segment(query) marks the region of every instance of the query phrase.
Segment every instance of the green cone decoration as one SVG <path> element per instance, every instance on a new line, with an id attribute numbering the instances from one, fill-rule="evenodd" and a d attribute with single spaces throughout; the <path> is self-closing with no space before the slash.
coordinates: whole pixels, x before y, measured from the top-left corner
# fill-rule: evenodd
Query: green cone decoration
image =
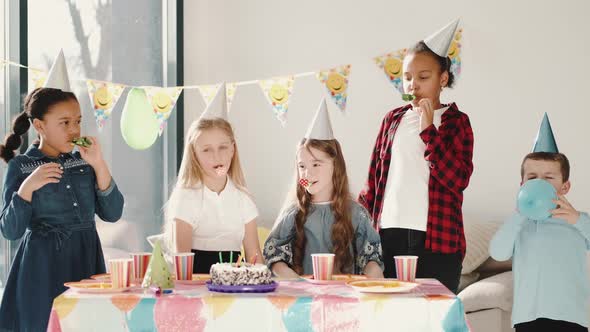
<path id="1" fill-rule="evenodd" d="M 142 288 L 148 288 L 154 286 L 158 287 L 161 289 L 169 289 L 174 288 L 174 282 L 167 263 L 162 252 L 160 241 L 157 241 L 154 246 L 153 252 L 144 278 L 142 284 Z"/>

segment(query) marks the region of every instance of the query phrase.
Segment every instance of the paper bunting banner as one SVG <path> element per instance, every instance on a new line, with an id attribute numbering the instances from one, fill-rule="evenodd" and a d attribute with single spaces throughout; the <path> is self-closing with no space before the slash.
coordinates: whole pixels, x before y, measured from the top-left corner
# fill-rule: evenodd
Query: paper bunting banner
<path id="1" fill-rule="evenodd" d="M 37 88 L 43 87 L 45 84 L 47 77 L 47 72 L 41 70 L 33 69 L 29 69 L 28 71 L 29 81 L 28 86 L 29 92 Z"/>
<path id="2" fill-rule="evenodd" d="M 233 102 L 233 98 L 234 98 L 237 87 L 237 83 L 226 83 L 226 94 L 227 108 L 228 114 L 231 110 L 231 106 Z"/>
<path id="3" fill-rule="evenodd" d="M 266 98 L 271 105 L 276 116 L 283 126 L 286 124 L 286 119 L 289 103 L 293 88 L 294 80 L 294 76 L 285 76 L 283 77 L 274 78 L 266 80 L 260 80 L 259 84 Z"/>
<path id="4" fill-rule="evenodd" d="M 183 89 L 182 87 L 161 88 L 157 87 L 144 87 L 147 97 L 151 104 L 156 115 L 158 121 L 160 125 L 159 135 L 161 135 L 165 127 L 166 121 L 169 117 Z"/>
<path id="5" fill-rule="evenodd" d="M 206 105 L 205 108 L 208 108 L 211 103 L 217 94 L 218 91 L 222 85 L 223 84 L 215 84 L 211 85 L 205 85 L 199 86 L 197 87 L 201 95 L 204 100 Z"/>
<path id="6" fill-rule="evenodd" d="M 394 86 L 400 93 L 404 93 L 403 88 L 402 75 L 403 77 L 403 60 L 407 52 L 407 49 L 403 49 L 395 52 L 390 53 L 374 58 L 375 62 L 384 72 L 387 77 Z"/>
<path id="7" fill-rule="evenodd" d="M 461 73 L 461 42 L 463 30 L 462 29 L 458 29 L 454 36 L 454 38 L 449 48 L 448 57 L 450 58 L 451 62 L 450 72 L 454 75 L 455 80 L 457 80 Z"/>
<path id="8" fill-rule="evenodd" d="M 125 88 L 123 85 L 106 82 L 87 80 L 87 87 L 91 103 L 93 106 L 96 123 L 99 130 L 102 130 L 104 124 L 110 116 L 112 111 L 119 99 Z"/>
<path id="9" fill-rule="evenodd" d="M 326 86 L 327 91 L 330 95 L 335 103 L 341 111 L 345 111 L 347 98 L 348 78 L 350 71 L 351 65 L 346 65 L 338 67 L 329 70 L 321 71 L 317 73 L 317 77 L 320 81 L 320 82 Z"/>

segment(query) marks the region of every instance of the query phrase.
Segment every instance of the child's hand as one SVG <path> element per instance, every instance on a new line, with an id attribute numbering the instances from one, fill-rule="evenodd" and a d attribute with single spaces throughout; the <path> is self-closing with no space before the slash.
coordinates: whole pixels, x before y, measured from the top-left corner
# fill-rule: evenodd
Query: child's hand
<path id="1" fill-rule="evenodd" d="M 424 98 L 418 101 L 419 109 L 418 111 L 420 115 L 421 127 L 420 125 L 421 131 L 422 131 L 427 128 L 431 125 L 433 124 L 434 112 L 433 106 L 431 100 L 426 98 Z"/>
<path id="2" fill-rule="evenodd" d="M 576 224 L 580 214 L 569 202 L 564 195 L 560 195 L 557 200 L 553 200 L 554 203 L 557 204 L 557 208 L 551 211 L 552 217 L 562 219 L 572 225 Z"/>
<path id="3" fill-rule="evenodd" d="M 24 180 L 19 189 L 18 194 L 26 201 L 31 202 L 32 198 L 32 193 L 37 190 L 49 183 L 58 183 L 62 177 L 63 171 L 60 164 L 56 163 L 48 163 L 40 166 L 34 171 Z"/>
<path id="4" fill-rule="evenodd" d="M 88 139 L 93 143 L 87 147 L 79 146 L 79 150 L 82 158 L 90 165 L 94 168 L 104 162 L 102 154 L 101 147 L 98 141 L 95 137 L 90 137 L 89 135 Z"/>

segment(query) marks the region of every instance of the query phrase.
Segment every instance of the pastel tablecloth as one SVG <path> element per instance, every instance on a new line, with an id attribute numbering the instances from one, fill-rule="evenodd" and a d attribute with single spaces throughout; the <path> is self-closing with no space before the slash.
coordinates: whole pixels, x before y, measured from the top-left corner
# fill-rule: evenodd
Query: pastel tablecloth
<path id="1" fill-rule="evenodd" d="M 230 294 L 209 292 L 205 286 L 190 286 L 178 285 L 173 294 L 159 295 L 138 289 L 118 294 L 81 294 L 70 289 L 54 300 L 48 332 L 69 331 L 232 331 L 335 331 L 339 332 L 350 331 L 435 331 L 458 332 L 469 331 L 461 301 L 435 279 L 421 279 L 418 286 L 409 294 L 371 294 L 359 293 L 345 285 L 315 285 L 305 281 L 281 281 L 275 292 L 260 294 Z"/>

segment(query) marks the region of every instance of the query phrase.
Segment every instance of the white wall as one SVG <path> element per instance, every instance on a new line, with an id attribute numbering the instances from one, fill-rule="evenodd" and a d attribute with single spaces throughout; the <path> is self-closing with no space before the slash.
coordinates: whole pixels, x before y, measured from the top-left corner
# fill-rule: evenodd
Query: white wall
<path id="1" fill-rule="evenodd" d="M 470 116 L 475 135 L 474 172 L 469 188 L 465 193 L 464 212 L 468 221 L 474 216 L 485 220 L 501 218 L 514 209 L 521 159 L 530 149 L 543 113 L 548 111 L 560 150 L 568 155 L 573 166 L 570 200 L 579 210 L 590 210 L 590 159 L 587 152 L 589 113 L 588 99 L 590 68 L 589 64 L 590 2 L 582 0 L 565 2 L 551 1 L 421 1 L 293 1 L 259 0 L 253 1 L 198 0 L 185 2 L 185 83 L 193 84 L 242 81 L 310 71 L 348 63 L 352 64 L 347 114 L 343 115 L 331 104 L 331 113 L 335 134 L 343 146 L 353 192 L 359 192 L 367 173 L 370 154 L 383 114 L 402 103 L 399 95 L 371 59 L 375 56 L 407 46 L 423 38 L 458 16 L 462 17 L 463 37 L 463 74 L 455 89 L 444 93 L 443 101 L 456 101 L 461 109 Z M 302 137 L 324 91 L 313 76 L 296 80 L 286 128 L 282 128 L 257 85 L 239 87 L 230 116 L 237 133 L 239 147 L 249 187 L 255 196 L 264 224 L 270 224 L 277 214 L 292 180 L 296 142 Z M 186 125 L 203 111 L 204 105 L 197 91 L 186 92 Z"/>

